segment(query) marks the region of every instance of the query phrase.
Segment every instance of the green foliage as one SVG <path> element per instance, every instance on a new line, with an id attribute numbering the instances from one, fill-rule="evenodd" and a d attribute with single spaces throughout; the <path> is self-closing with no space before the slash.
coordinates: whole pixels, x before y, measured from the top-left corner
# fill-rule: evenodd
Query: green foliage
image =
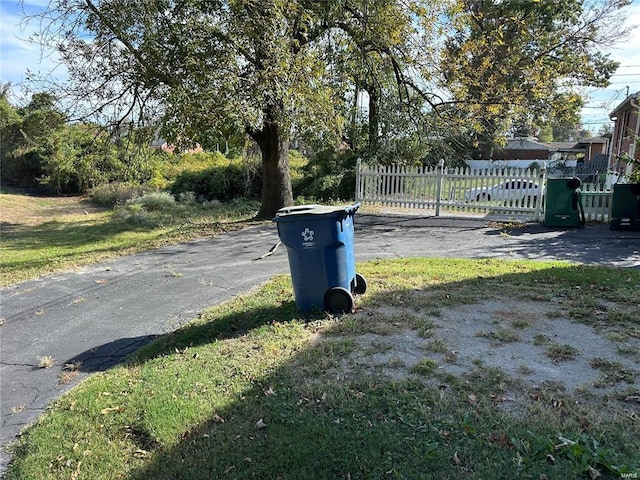
<path id="1" fill-rule="evenodd" d="M 295 189 L 297 185 L 304 179 L 306 173 L 305 169 L 309 162 L 307 158 L 301 153 L 297 150 L 289 150 L 289 161 L 290 175 L 292 183 Z"/>
<path id="2" fill-rule="evenodd" d="M 615 449 L 602 447 L 600 442 L 594 437 L 586 433 L 574 436 L 558 436 L 558 440 L 555 442 L 543 435 L 528 430 L 525 438 L 511 438 L 510 441 L 516 450 L 521 463 L 526 464 L 548 460 L 552 458 L 554 462 L 567 460 L 575 475 L 583 475 L 590 478 L 598 478 L 604 473 L 614 474 L 618 478 L 625 473 L 631 473 L 624 460 Z"/>
<path id="3" fill-rule="evenodd" d="M 599 0 L 594 2 L 570 1 L 562 2 L 534 1 L 475 2 L 467 0 L 456 0 L 450 14 L 454 32 L 447 40 L 445 53 L 440 62 L 445 74 L 445 81 L 455 100 L 464 106 L 459 111 L 459 125 L 466 127 L 476 143 L 476 155 L 489 159 L 493 149 L 500 146 L 505 134 L 517 123 L 519 127 L 539 125 L 551 120 L 558 124 L 576 124 L 583 101 L 575 86 L 605 86 L 618 64 L 600 52 L 600 44 L 605 43 L 617 35 L 624 34 L 620 9 L 629 4 L 629 0 Z"/>
<path id="4" fill-rule="evenodd" d="M 630 174 L 624 175 L 628 182 L 633 183 L 640 183 L 640 160 L 634 157 L 633 158 L 627 153 L 622 154 L 619 159 L 626 164 L 631 166 L 632 169 Z M 636 150 L 637 152 L 640 148 L 640 136 L 634 135 L 633 140 L 635 142 Z"/>
<path id="5" fill-rule="evenodd" d="M 169 190 L 175 195 L 185 192 L 193 192 L 200 201 L 218 200 L 224 202 L 230 201 L 235 198 L 242 197 L 254 198 L 260 195 L 260 172 L 255 163 L 241 159 L 227 159 L 218 153 L 214 159 L 213 166 L 199 170 L 186 170 L 179 174 Z"/>
<path id="6" fill-rule="evenodd" d="M 351 197 L 353 189 L 352 167 L 325 169 L 314 179 L 294 176 L 293 156 L 286 157 L 291 134 L 314 147 L 315 152 L 346 147 L 371 163 L 434 164 L 445 157 L 452 166 L 472 153 L 488 157 L 510 131 L 532 132 L 543 127 L 548 138 L 550 126 L 575 124 L 582 101 L 574 86 L 605 85 L 617 65 L 598 49 L 620 33 L 618 13 L 630 0 L 477 2 L 469 0 L 399 2 L 390 0 L 330 0 L 319 2 L 292 0 L 145 2 L 102 1 L 98 6 L 79 0 L 56 0 L 49 2 L 40 17 L 43 41 L 59 46 L 70 75 L 66 91 L 75 93 L 94 115 L 117 98 L 131 100 L 120 115 L 158 119 L 157 106 L 162 106 L 159 122 L 163 136 L 179 147 L 198 143 L 208 149 L 221 149 L 227 154 L 245 152 L 247 135 L 260 147 L 261 167 L 242 166 L 243 186 L 236 168 L 210 164 L 212 179 L 204 179 L 204 168 L 189 168 L 191 178 L 182 177 L 175 188 L 198 190 L 203 198 L 231 198 L 237 194 L 263 195 L 262 216 L 268 217 L 294 194 L 324 199 Z M 102 172 L 85 141 L 39 139 L 37 133 L 56 124 L 53 96 L 39 93 L 30 107 L 16 113 L 31 117 L 27 136 L 43 145 L 30 145 L 31 161 L 16 151 L 14 172 L 28 172 L 27 178 L 39 178 L 53 191 L 83 191 L 99 183 L 117 181 L 145 183 L 161 190 L 170 187 L 183 170 L 175 157 L 164 157 L 147 148 L 151 127 L 112 132 L 113 145 L 99 155 L 114 167 L 95 177 L 90 172 Z M 4 104 L 1 124 L 12 125 L 15 118 Z"/>
<path id="7" fill-rule="evenodd" d="M 4 134 L 4 129 L 9 126 L 17 123 L 20 121 L 20 117 L 14 106 L 9 102 L 7 98 L 8 86 L 4 86 L 0 83 L 0 129 Z"/>
<path id="8" fill-rule="evenodd" d="M 54 106 L 54 96 L 45 93 L 33 94 L 32 100 L 26 107 L 18 109 L 12 107 L 5 99 L 1 100 L 5 110 L 1 135 L 0 159 L 2 163 L 2 181 L 5 185 L 25 187 L 42 187 L 53 193 L 85 193 L 95 186 L 111 182 L 123 182 L 148 183 L 155 188 L 167 186 L 161 171 L 165 155 L 154 151 L 148 147 L 148 133 L 143 130 L 134 130 L 112 134 L 95 124 L 66 124 L 64 115 Z"/>
<path id="9" fill-rule="evenodd" d="M 43 42 L 58 46 L 70 76 L 64 90 L 78 96 L 79 106 L 100 114 L 113 107 L 115 98 L 130 102 L 119 117 L 159 118 L 163 137 L 176 145 L 198 143 L 206 148 L 237 152 L 244 149 L 246 134 L 261 148 L 264 190 L 260 216 L 269 217 L 292 199 L 287 154 L 291 134 L 307 143 L 321 141 L 325 145 L 336 145 L 346 139 L 351 148 L 375 147 L 379 139 L 389 141 L 404 137 L 407 125 L 418 135 L 423 129 L 411 121 L 424 111 L 425 99 L 416 84 L 424 85 L 418 71 L 423 64 L 418 56 L 433 54 L 428 41 L 439 42 L 441 3 L 433 0 L 394 1 L 288 0 L 145 2 L 102 1 L 95 5 L 79 0 L 52 0 L 36 18 Z M 368 93 L 369 117 L 364 119 L 361 93 Z"/>
<path id="10" fill-rule="evenodd" d="M 165 178 L 170 185 L 170 190 L 175 196 L 192 193 L 199 202 L 215 200 L 223 202 L 229 202 L 236 198 L 243 197 L 254 199 L 260 197 L 262 190 L 262 164 L 258 157 L 252 156 L 229 158 L 219 152 L 208 153 L 188 154 L 172 157 L 164 171 Z M 303 180 L 307 159 L 296 150 L 290 150 L 289 155 L 291 180 L 295 186 Z"/>
<path id="11" fill-rule="evenodd" d="M 351 152 L 337 152 L 333 149 L 326 149 L 318 152 L 311 157 L 307 165 L 302 168 L 303 175 L 294 185 L 294 197 L 305 197 L 317 201 L 328 202 L 353 198 L 355 193 L 355 168 L 357 157 Z"/>
<path id="12" fill-rule="evenodd" d="M 2 98 L 2 128 L 0 132 L 0 160 L 2 164 L 2 184 L 24 187 L 33 187 L 38 185 L 38 178 L 46 172 L 45 161 L 53 153 L 53 143 L 50 139 L 57 135 L 64 127 L 65 117 L 53 107 L 53 97 L 42 94 L 35 94 L 30 104 L 23 108 L 17 109 L 11 105 L 3 93 Z"/>
<path id="13" fill-rule="evenodd" d="M 538 171 L 540 170 L 540 166 L 539 163 L 534 161 L 529 164 L 527 168 L 532 171 Z"/>

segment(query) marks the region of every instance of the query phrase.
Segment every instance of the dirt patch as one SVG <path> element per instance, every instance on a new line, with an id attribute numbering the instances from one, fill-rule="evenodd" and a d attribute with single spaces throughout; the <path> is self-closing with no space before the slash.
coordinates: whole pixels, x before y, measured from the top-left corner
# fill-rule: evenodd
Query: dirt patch
<path id="1" fill-rule="evenodd" d="M 568 393 L 588 393 L 602 397 L 606 395 L 632 396 L 640 393 L 640 338 L 630 335 L 618 335 L 609 330 L 579 323 L 568 318 L 559 317 L 555 305 L 526 301 L 504 301 L 488 300 L 483 302 L 444 308 L 436 315 L 429 316 L 431 329 L 402 328 L 382 335 L 378 326 L 365 333 L 351 336 L 356 345 L 341 363 L 340 368 L 350 371 L 360 371 L 396 379 L 405 378 L 420 372 L 419 367 L 426 363 L 433 366 L 431 377 L 435 383 L 449 375 L 463 376 L 477 369 L 498 369 L 528 390 L 553 385 Z M 360 312 L 363 320 L 375 321 L 375 314 Z M 396 312 L 398 318 L 402 312 Z"/>

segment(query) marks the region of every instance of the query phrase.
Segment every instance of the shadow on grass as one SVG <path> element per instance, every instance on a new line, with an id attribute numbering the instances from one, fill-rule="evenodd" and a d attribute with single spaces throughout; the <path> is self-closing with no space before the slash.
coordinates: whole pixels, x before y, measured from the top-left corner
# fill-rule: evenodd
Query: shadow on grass
<path id="1" fill-rule="evenodd" d="M 157 368 L 124 387 L 130 397 L 133 384 L 150 393 L 141 411 L 129 412 L 123 407 L 126 425 L 108 425 L 112 432 L 126 431 L 126 438 L 135 446 L 121 454 L 137 457 L 125 478 L 134 480 L 246 478 L 271 479 L 375 479 L 398 478 L 444 479 L 580 478 L 588 473 L 584 465 L 598 469 L 604 478 L 621 478 L 607 469 L 615 460 L 638 469 L 636 426 L 622 423 L 607 426 L 591 418 L 599 430 L 584 438 L 598 438 L 604 447 L 587 446 L 578 460 L 554 448 L 559 433 L 575 440 L 585 433 L 582 407 L 554 398 L 559 406 L 528 415 L 507 415 L 489 394 L 504 395 L 509 384 L 500 373 L 479 367 L 467 377 L 440 379 L 433 385 L 416 375 L 393 380 L 371 372 L 351 372 L 344 359 L 358 347 L 340 334 L 367 332 L 367 314 L 402 306 L 419 314 L 424 305 L 408 303 L 417 291 L 442 301 L 468 296 L 467 302 L 508 294 L 510 289 L 524 287 L 560 295 L 566 303 L 596 285 L 605 288 L 602 292 L 615 293 L 619 275 L 612 269 L 593 279 L 583 267 L 561 267 L 492 276 L 493 261 L 476 264 L 479 276 L 460 281 L 447 281 L 461 266 L 450 261 L 449 272 L 422 271 L 419 279 L 407 263 L 398 262 L 396 272 L 403 272 L 402 286 L 386 287 L 388 272 L 376 278 L 376 266 L 385 262 L 371 262 L 363 272 L 369 278 L 371 291 L 361 300 L 362 314 L 335 319 L 320 313 L 303 316 L 297 311 L 288 293 L 275 295 L 275 300 L 263 301 L 265 288 L 243 299 L 241 309 L 220 309 L 142 348 L 129 363 L 136 370 L 152 364 Z M 218 388 L 224 400 L 217 405 L 201 405 L 207 413 L 192 423 L 185 405 L 202 392 L 203 398 Z M 321 341 L 308 338 L 285 353 L 296 324 L 313 331 L 324 327 L 329 334 Z M 174 422 L 164 438 L 158 432 L 164 422 Z M 168 386 L 153 385 L 153 375 L 161 376 Z M 196 369 L 203 369 L 203 377 L 188 377 Z M 258 361 L 269 364 L 264 368 L 255 368 Z M 21 478 L 16 469 L 10 479 Z M 91 455 L 80 460 L 89 464 Z M 276 291 L 291 287 L 279 285 Z M 241 379 L 237 385 L 230 377 Z"/>
<path id="2" fill-rule="evenodd" d="M 64 364 L 74 365 L 84 372 L 90 373 L 106 371 L 120 363 L 127 357 L 158 338 L 158 335 L 148 335 L 144 336 L 129 338 L 121 338 L 109 343 L 104 344 L 81 353 L 65 361 Z"/>
<path id="3" fill-rule="evenodd" d="M 273 373 L 253 380 L 250 387 L 237 394 L 231 404 L 216 411 L 212 417 L 188 430 L 174 446 L 156 448 L 153 461 L 131 475 L 131 479 L 277 478 L 281 479 L 372 478 L 478 478 L 509 479 L 529 475 L 569 476 L 578 474 L 580 467 L 556 452 L 550 439 L 556 438 L 559 424 L 544 425 L 523 417 L 506 427 L 496 404 L 477 404 L 468 401 L 469 392 L 477 392 L 485 388 L 494 394 L 501 394 L 500 374 L 479 368 L 471 377 L 478 383 L 470 389 L 453 384 L 428 387 L 416 376 L 393 381 L 373 374 L 357 375 L 347 372 L 334 376 L 355 345 L 339 341 L 313 344 L 297 352 Z M 242 336 L 273 322 L 285 323 L 297 321 L 301 316 L 291 301 L 279 307 L 260 308 L 220 317 L 216 321 L 186 328 L 156 342 L 142 351 L 138 361 L 225 339 Z M 446 291 L 470 296 L 469 301 L 482 300 L 481 288 L 496 290 L 524 285 L 553 283 L 557 272 L 539 271 L 501 276 L 491 279 L 474 279 L 447 286 Z M 557 282 L 563 287 L 588 283 L 581 267 L 563 268 Z M 403 302 L 415 291 L 410 288 L 384 292 L 369 299 L 368 304 Z M 600 470 L 604 478 L 620 478 L 598 462 L 596 451 L 585 461 Z M 581 435 L 578 421 L 564 421 L 564 435 Z M 337 331 L 353 319 L 348 316 L 336 323 Z M 322 321 L 323 314 L 307 317 L 305 321 Z M 530 455 L 518 465 L 514 460 L 526 453 Z M 546 455 L 555 454 L 559 460 L 550 463 Z M 640 459 L 624 458 L 619 460 L 637 464 Z M 580 411 L 565 413 L 576 420 Z M 442 293 L 444 288 L 434 287 L 432 293 Z M 522 438 L 523 445 L 513 443 Z"/>
<path id="4" fill-rule="evenodd" d="M 132 361 L 136 363 L 147 361 L 150 359 L 173 353 L 178 350 L 206 345 L 216 341 L 233 338 L 245 335 L 250 331 L 277 321 L 281 323 L 287 323 L 299 318 L 302 314 L 296 309 L 294 301 L 286 301 L 279 306 L 254 308 L 241 313 L 232 313 L 218 317 L 213 321 L 195 322 L 161 337 L 157 341 L 138 351 Z M 322 314 L 318 313 L 315 317 L 310 313 L 306 319 L 322 318 Z"/>

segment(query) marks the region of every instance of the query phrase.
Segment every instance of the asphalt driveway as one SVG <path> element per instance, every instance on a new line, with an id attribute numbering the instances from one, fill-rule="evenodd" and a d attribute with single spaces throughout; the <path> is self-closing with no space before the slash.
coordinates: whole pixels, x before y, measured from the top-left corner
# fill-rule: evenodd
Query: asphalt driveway
<path id="1" fill-rule="evenodd" d="M 286 249 L 281 247 L 271 256 L 256 260 L 276 244 L 278 239 L 275 225 L 267 224 L 215 237 L 120 258 L 75 271 L 49 276 L 1 289 L 0 338 L 1 435 L 0 474 L 10 459 L 4 448 L 55 399 L 90 373 L 107 369 L 144 344 L 197 316 L 203 309 L 246 292 L 277 274 L 288 271 Z M 640 268 L 640 232 L 610 231 L 607 225 L 588 226 L 583 229 L 556 230 L 533 224 L 510 232 L 483 218 L 454 218 L 359 214 L 355 216 L 356 232 L 355 248 L 357 261 L 381 258 L 426 257 L 487 258 L 544 260 L 557 259 L 589 264 Z M 60 375 L 65 365 L 81 362 L 82 372 L 70 383 L 61 382 Z M 53 368 L 38 368 L 38 358 L 53 357 Z"/>

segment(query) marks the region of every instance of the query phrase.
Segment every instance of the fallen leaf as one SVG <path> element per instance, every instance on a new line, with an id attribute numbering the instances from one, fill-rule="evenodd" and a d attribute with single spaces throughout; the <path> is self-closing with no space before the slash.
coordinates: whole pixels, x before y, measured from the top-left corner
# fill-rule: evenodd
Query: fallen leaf
<path id="1" fill-rule="evenodd" d="M 80 473 L 80 468 L 82 463 L 80 460 L 77 465 L 75 469 L 71 474 L 70 478 L 71 480 L 75 480 L 79 477 Z"/>
<path id="2" fill-rule="evenodd" d="M 212 418 L 212 420 L 216 423 L 223 423 L 226 421 L 223 418 L 216 414 L 214 414 Z"/>
<path id="3" fill-rule="evenodd" d="M 462 463 L 458 457 L 457 452 L 458 451 L 454 452 L 453 459 L 454 464 L 459 465 Z"/>
<path id="4" fill-rule="evenodd" d="M 474 394 L 469 394 L 467 398 L 469 404 L 474 405 L 477 403 L 477 396 Z"/>
<path id="5" fill-rule="evenodd" d="M 513 446 L 512 442 L 509 439 L 504 432 L 503 432 L 496 434 L 492 434 L 490 438 L 496 444 L 502 447 L 508 448 Z"/>
<path id="6" fill-rule="evenodd" d="M 275 395 L 275 391 L 274 391 L 272 386 L 269 386 L 267 390 L 264 391 L 264 393 L 266 396 L 270 396 Z"/>
<path id="7" fill-rule="evenodd" d="M 102 415 L 103 414 L 106 414 L 114 412 L 122 413 L 124 411 L 124 407 L 120 406 L 116 407 L 108 407 L 101 410 Z"/>
<path id="8" fill-rule="evenodd" d="M 261 429 L 266 428 L 267 425 L 266 424 L 263 420 L 264 419 L 261 419 L 255 424 L 256 428 Z"/>
<path id="9" fill-rule="evenodd" d="M 595 480 L 601 476 L 601 473 L 597 470 L 590 466 L 589 469 L 589 477 L 592 479 L 590 480 Z"/>

